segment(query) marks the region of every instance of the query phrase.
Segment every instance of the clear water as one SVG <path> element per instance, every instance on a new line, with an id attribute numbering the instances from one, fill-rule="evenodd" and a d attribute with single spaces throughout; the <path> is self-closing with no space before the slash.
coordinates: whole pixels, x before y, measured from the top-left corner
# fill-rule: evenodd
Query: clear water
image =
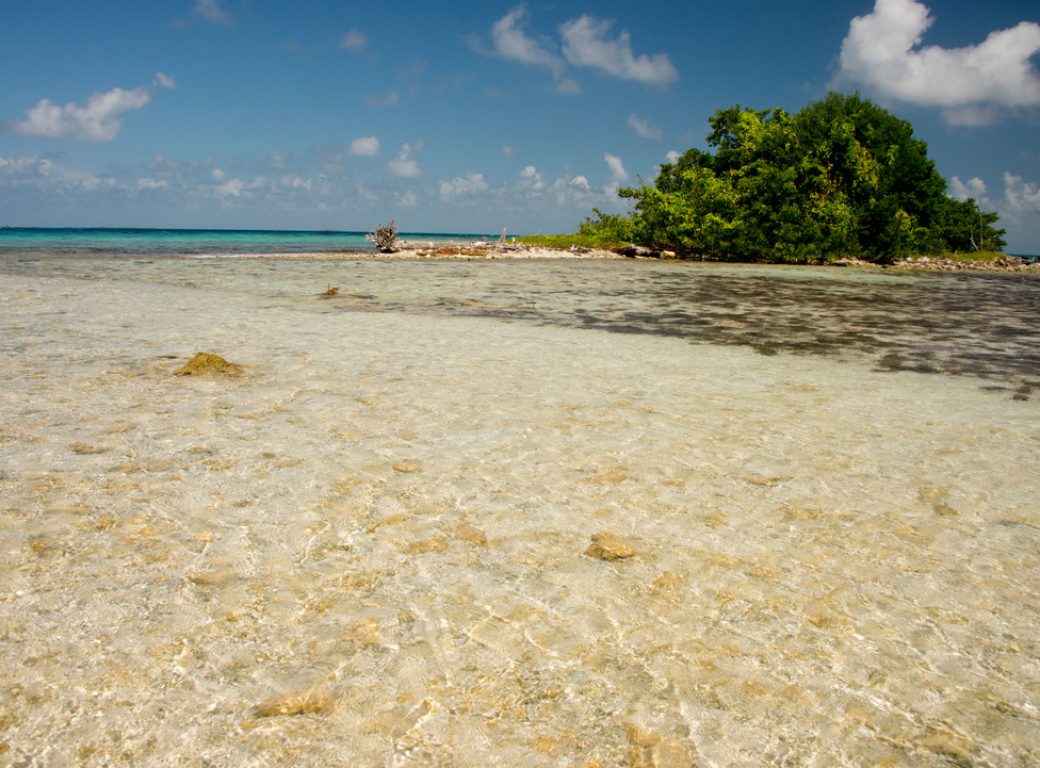
<path id="1" fill-rule="evenodd" d="M 1019 360 L 1035 352 L 1036 283 L 1014 279 L 617 262 L 444 262 L 331 259 L 178 259 L 25 255 L 0 261 L 0 356 L 0 761 L 12 765 L 425 766 L 803 765 L 1028 766 L 1040 759 L 1040 525 L 1036 505 L 1040 428 L 1034 369 Z M 217 352 L 247 369 L 242 378 L 183 378 L 172 374 L 196 351 Z M 606 562 L 586 554 L 593 533 L 621 535 L 636 554 Z"/>
<path id="2" fill-rule="evenodd" d="M 37 257 L 49 254 L 89 254 L 175 256 L 206 254 L 336 253 L 374 250 L 363 232 L 271 230 L 239 230 L 80 228 L 7 228 L 0 228 L 0 256 L 30 253 Z M 402 234 L 403 238 L 429 241 L 478 239 L 480 235 L 412 233 Z"/>

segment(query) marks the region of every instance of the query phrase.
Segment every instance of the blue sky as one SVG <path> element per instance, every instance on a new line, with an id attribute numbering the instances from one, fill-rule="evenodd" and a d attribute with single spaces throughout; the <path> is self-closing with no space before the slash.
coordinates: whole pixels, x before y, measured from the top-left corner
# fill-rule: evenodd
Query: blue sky
<path id="1" fill-rule="evenodd" d="M 491 2 L 279 3 L 254 0 L 76 3 L 39 0 L 0 7 L 0 225 L 370 229 L 392 216 L 404 231 L 509 232 L 571 232 L 591 210 L 620 211 L 617 186 L 652 180 L 669 153 L 704 145 L 707 121 L 714 110 L 733 105 L 798 109 L 832 89 L 861 92 L 913 123 L 955 196 L 974 196 L 1002 214 L 1011 252 L 1040 253 L 1040 16 L 1034 2 L 884 0 L 697 2 Z"/>

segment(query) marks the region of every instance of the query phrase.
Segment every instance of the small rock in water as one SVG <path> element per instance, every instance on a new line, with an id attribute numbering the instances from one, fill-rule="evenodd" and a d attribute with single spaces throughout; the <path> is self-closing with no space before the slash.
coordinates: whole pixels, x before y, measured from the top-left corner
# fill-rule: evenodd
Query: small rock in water
<path id="1" fill-rule="evenodd" d="M 611 561 L 629 558 L 635 555 L 635 549 L 626 541 L 615 534 L 608 532 L 600 532 L 592 536 L 592 544 L 586 549 L 585 554 L 604 561 Z"/>
<path id="2" fill-rule="evenodd" d="M 231 363 L 218 355 L 200 352 L 195 355 L 192 359 L 175 373 L 180 376 L 203 375 L 221 375 L 233 377 L 241 377 L 244 373 L 244 369 L 237 364 Z"/>
<path id="3" fill-rule="evenodd" d="M 393 465 L 394 470 L 400 473 L 414 473 L 421 470 L 422 466 L 420 462 L 413 460 L 404 460 Z"/>
<path id="4" fill-rule="evenodd" d="M 335 707 L 335 699 L 328 693 L 309 691 L 295 692 L 267 699 L 254 707 L 254 715 L 259 718 L 281 716 L 292 716 L 310 714 L 329 714 Z"/>
<path id="5" fill-rule="evenodd" d="M 455 530 L 455 536 L 457 539 L 481 546 L 486 546 L 488 542 L 486 534 L 483 530 L 474 526 L 467 524 L 461 524 Z"/>
<path id="6" fill-rule="evenodd" d="M 447 539 L 442 535 L 436 535 L 412 543 L 408 549 L 408 553 L 413 555 L 437 552 L 441 552 L 445 550 L 447 546 Z"/>
<path id="7" fill-rule="evenodd" d="M 695 757 L 683 742 L 676 739 L 666 739 L 658 732 L 629 723 L 626 727 L 630 743 L 629 762 L 630 768 L 693 768 L 695 764 Z"/>

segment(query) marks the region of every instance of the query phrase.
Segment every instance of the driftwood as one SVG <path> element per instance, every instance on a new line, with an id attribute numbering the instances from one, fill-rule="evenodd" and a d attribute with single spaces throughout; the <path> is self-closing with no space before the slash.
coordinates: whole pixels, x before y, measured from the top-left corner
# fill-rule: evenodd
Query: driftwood
<path id="1" fill-rule="evenodd" d="M 366 239 L 373 243 L 378 250 L 383 253 L 394 253 L 397 249 L 397 230 L 395 222 L 392 218 L 387 224 L 376 228 L 375 234 L 367 234 Z"/>

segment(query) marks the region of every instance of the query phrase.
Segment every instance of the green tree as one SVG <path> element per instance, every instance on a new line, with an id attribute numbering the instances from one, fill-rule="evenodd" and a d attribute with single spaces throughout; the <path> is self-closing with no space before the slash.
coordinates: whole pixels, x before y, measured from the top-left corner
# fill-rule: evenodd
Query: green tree
<path id="1" fill-rule="evenodd" d="M 885 261 L 909 252 L 998 248 L 1004 244 L 995 213 L 980 212 L 973 201 L 962 203 L 947 198 L 945 181 L 928 158 L 926 143 L 914 137 L 912 125 L 859 96 L 832 93 L 792 116 L 780 109 L 758 110 L 736 106 L 716 111 L 709 121 L 708 146 L 714 151 L 688 150 L 674 162 L 663 164 L 654 184 L 622 189 L 618 194 L 634 201 L 632 217 L 605 217 L 584 223 L 587 229 L 608 228 L 643 244 L 724 259 L 803 261 L 854 255 Z"/>

